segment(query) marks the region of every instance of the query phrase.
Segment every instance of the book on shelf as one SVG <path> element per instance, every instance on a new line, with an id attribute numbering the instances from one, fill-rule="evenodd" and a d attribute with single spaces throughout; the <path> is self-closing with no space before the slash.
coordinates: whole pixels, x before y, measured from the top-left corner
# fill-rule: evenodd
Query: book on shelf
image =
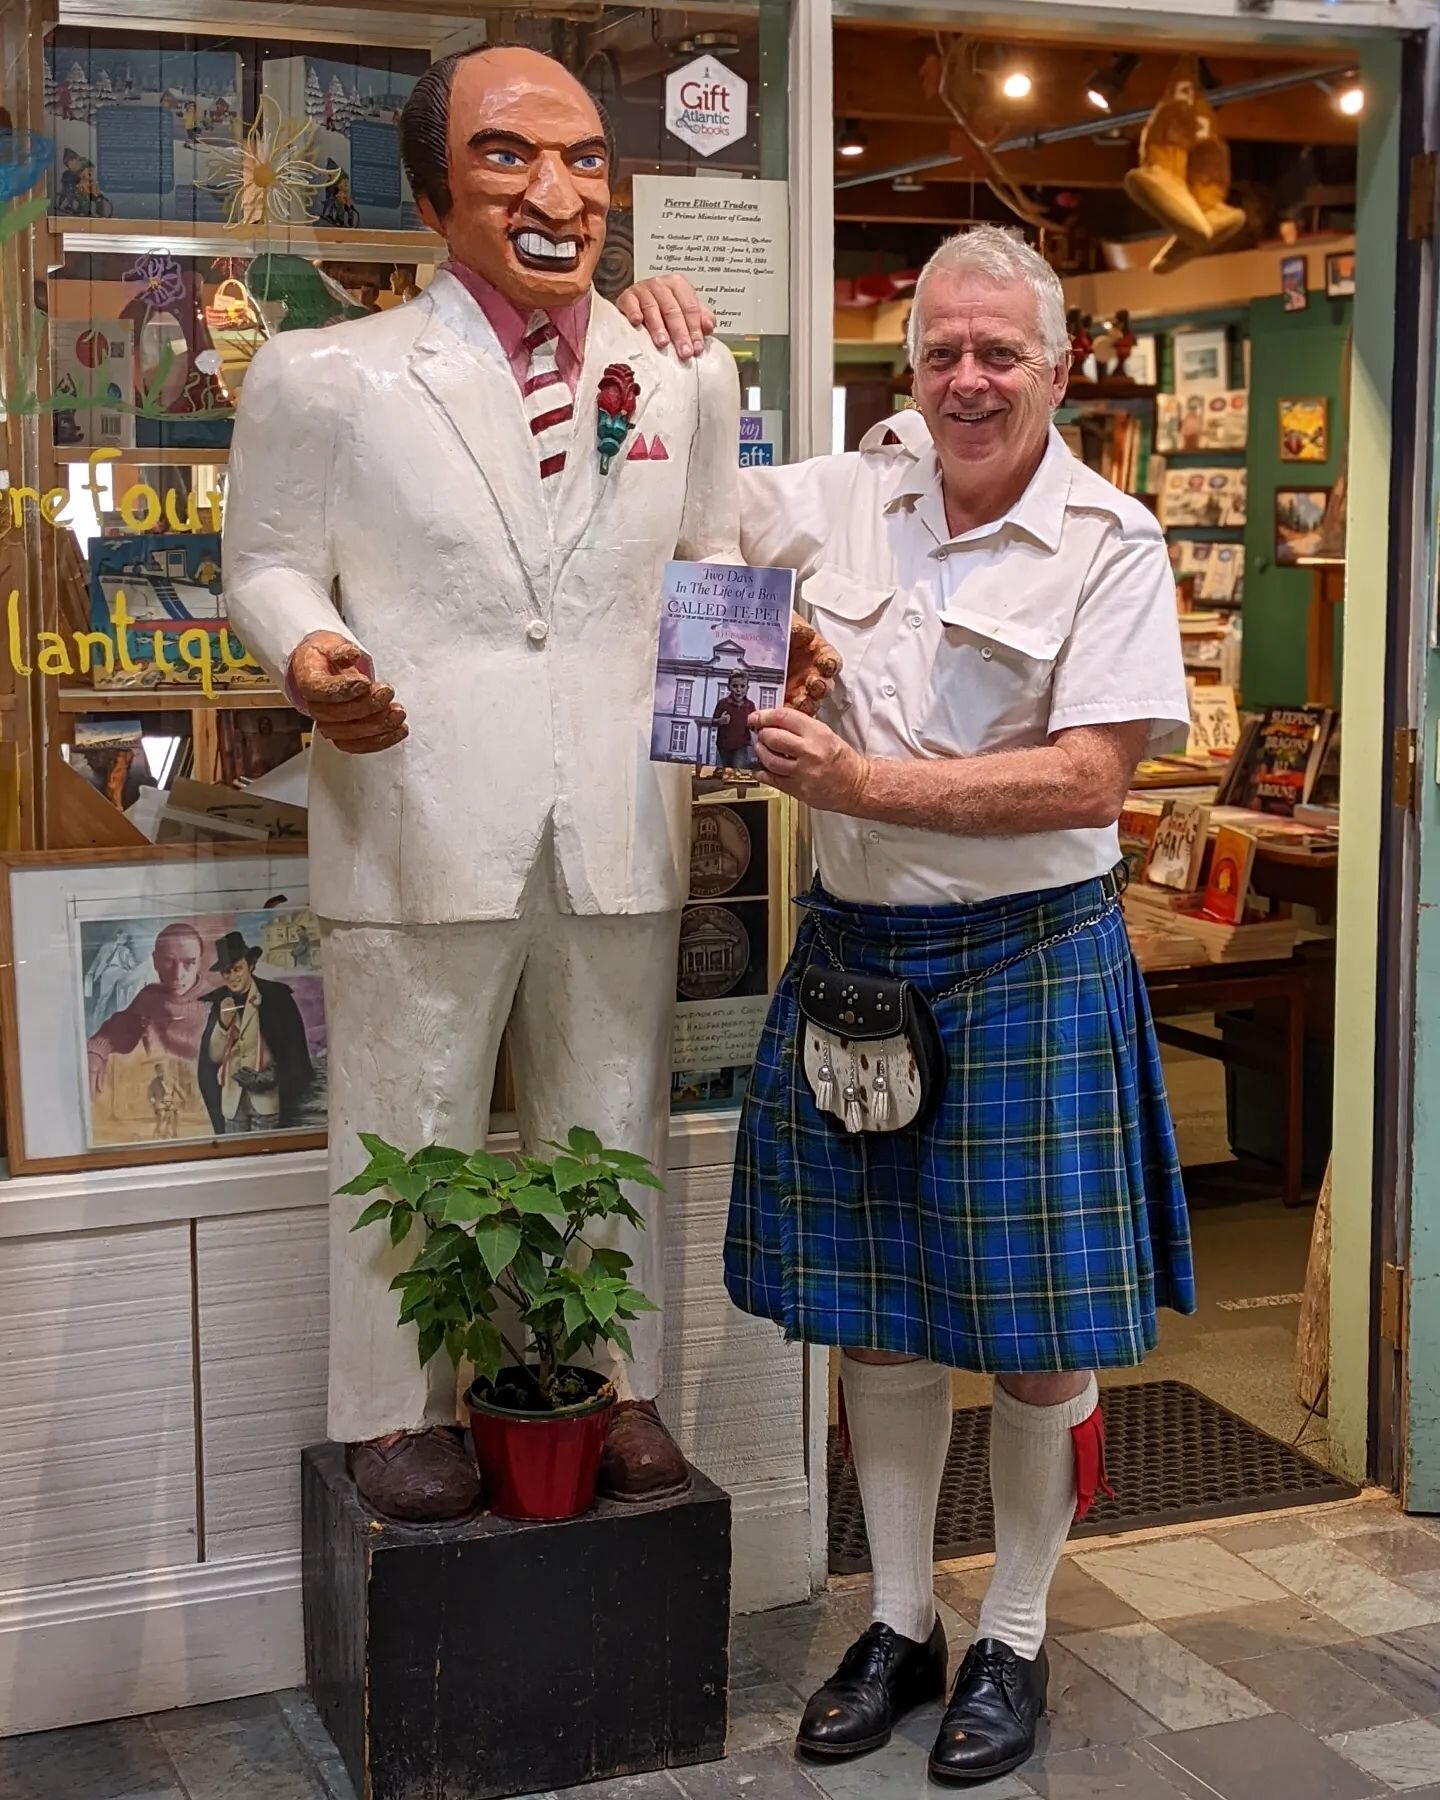
<path id="1" fill-rule="evenodd" d="M 1329 709 L 1318 707 L 1272 707 L 1247 722 L 1216 801 L 1286 818 L 1306 799 L 1306 785 L 1318 742 L 1330 733 L 1333 715 Z"/>
<path id="2" fill-rule="evenodd" d="M 1190 700 L 1191 726 L 1187 749 L 1187 755 L 1230 758 L 1237 747 L 1240 735 L 1239 716 L 1233 687 L 1219 683 L 1199 683 L 1192 679 L 1187 684 Z"/>
<path id="3" fill-rule="evenodd" d="M 1175 913 L 1175 926 L 1193 937 L 1203 948 L 1208 960 L 1218 963 L 1232 963 L 1281 960 L 1290 957 L 1299 935 L 1298 923 L 1291 917 L 1236 924 L 1229 924 L 1206 916 L 1197 903 Z"/>
<path id="4" fill-rule="evenodd" d="M 1169 804 L 1161 819 L 1152 844 L 1145 878 L 1155 885 L 1180 890 L 1192 890 L 1197 887 L 1208 841 L 1209 806 L 1200 802 L 1179 800 Z"/>
<path id="5" fill-rule="evenodd" d="M 1211 851 L 1209 872 L 1203 894 L 1201 909 L 1205 916 L 1225 924 L 1239 925 L 1244 919 L 1258 843 L 1252 833 L 1223 826 L 1217 831 Z"/>
<path id="6" fill-rule="evenodd" d="M 1306 772 L 1302 803 L 1308 808 L 1317 808 L 1338 813 L 1340 795 L 1341 718 L 1339 712 L 1330 711 L 1317 737 Z"/>

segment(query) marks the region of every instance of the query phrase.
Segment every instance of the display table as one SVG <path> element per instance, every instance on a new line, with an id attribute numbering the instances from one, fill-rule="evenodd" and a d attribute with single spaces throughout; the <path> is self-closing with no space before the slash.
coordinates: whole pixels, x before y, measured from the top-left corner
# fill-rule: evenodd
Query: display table
<path id="1" fill-rule="evenodd" d="M 1281 1196 L 1287 1207 L 1303 1202 L 1303 1092 L 1307 978 L 1307 965 L 1293 958 L 1253 963 L 1205 964 L 1148 971 L 1144 977 L 1160 1042 L 1225 1063 L 1268 1070 L 1273 1067 L 1271 1060 L 1256 1050 L 1168 1022 L 1179 1014 L 1215 1011 L 1277 998 L 1285 1003 L 1284 1119 Z"/>

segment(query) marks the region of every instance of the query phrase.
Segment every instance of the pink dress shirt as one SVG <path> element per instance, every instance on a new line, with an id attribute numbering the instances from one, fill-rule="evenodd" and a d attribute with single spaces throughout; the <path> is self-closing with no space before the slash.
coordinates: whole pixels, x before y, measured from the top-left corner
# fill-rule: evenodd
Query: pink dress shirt
<path id="1" fill-rule="evenodd" d="M 523 386 L 529 371 L 529 354 L 522 345 L 533 309 L 519 307 L 480 274 L 457 261 L 446 262 L 444 269 L 455 277 L 480 306 L 503 348 L 518 386 Z M 564 307 L 545 309 L 559 334 L 556 362 L 558 371 L 574 397 L 583 360 L 591 308 L 590 292 Z"/>

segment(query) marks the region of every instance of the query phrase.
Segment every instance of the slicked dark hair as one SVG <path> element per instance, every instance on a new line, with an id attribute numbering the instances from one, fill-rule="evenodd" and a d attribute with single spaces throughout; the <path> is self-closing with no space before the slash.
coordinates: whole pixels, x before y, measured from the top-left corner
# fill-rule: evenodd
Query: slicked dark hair
<path id="1" fill-rule="evenodd" d="M 399 140 L 401 159 L 415 199 L 428 198 L 442 222 L 454 206 L 448 171 L 448 114 L 455 73 L 461 62 L 490 51 L 514 48 L 531 50 L 565 70 L 565 65 L 547 53 L 517 42 L 489 42 L 452 54 L 428 66 L 403 107 L 399 122 Z M 604 137 L 608 162 L 613 175 L 617 155 L 614 134 L 608 114 L 599 100 L 585 89 L 596 109 Z"/>

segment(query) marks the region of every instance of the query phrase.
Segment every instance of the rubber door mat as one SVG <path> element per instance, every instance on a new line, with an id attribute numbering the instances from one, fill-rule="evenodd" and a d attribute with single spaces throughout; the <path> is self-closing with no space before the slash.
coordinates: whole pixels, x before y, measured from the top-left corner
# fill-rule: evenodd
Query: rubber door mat
<path id="1" fill-rule="evenodd" d="M 1116 1499 L 1098 1495 L 1087 1519 L 1074 1528 L 1074 1536 L 1089 1536 L 1346 1499 L 1359 1492 L 1298 1451 L 1273 1438 L 1185 1383 L 1166 1381 L 1104 1390 L 1108 1476 Z M 989 1481 L 989 1408 L 956 1410 L 935 1528 L 935 1557 L 937 1561 L 993 1550 L 993 1522 Z M 843 1457 L 837 1431 L 831 1430 L 829 1452 L 829 1564 L 832 1574 L 860 1573 L 870 1569 L 869 1547 L 854 1465 Z"/>

